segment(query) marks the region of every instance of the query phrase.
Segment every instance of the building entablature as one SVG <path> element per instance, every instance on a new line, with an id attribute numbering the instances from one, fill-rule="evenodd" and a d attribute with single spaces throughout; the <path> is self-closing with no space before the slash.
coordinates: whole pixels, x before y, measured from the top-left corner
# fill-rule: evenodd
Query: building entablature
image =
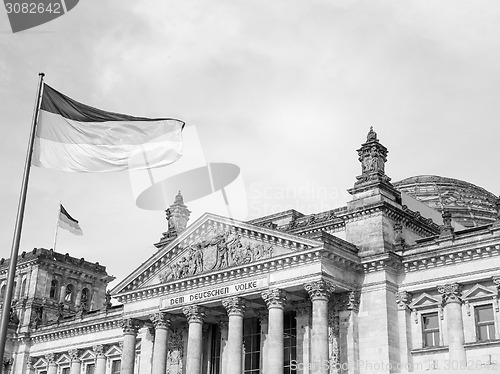
<path id="1" fill-rule="evenodd" d="M 109 330 L 117 328 L 120 328 L 123 314 L 123 306 L 119 306 L 111 309 L 90 314 L 84 314 L 80 317 L 76 317 L 56 324 L 44 325 L 40 326 L 29 334 L 30 338 L 33 343 L 38 343 L 95 333 L 101 331 Z"/>
<path id="2" fill-rule="evenodd" d="M 380 254 L 363 257 L 361 263 L 361 267 L 364 273 L 368 273 L 387 270 L 392 271 L 399 271 L 403 268 L 401 256 L 393 252 L 388 252 L 386 253 Z"/>
<path id="3" fill-rule="evenodd" d="M 500 237 L 488 235 L 476 241 L 470 241 L 465 238 L 461 240 L 460 236 L 456 237 L 454 241 L 435 241 L 431 243 L 419 244 L 409 247 L 402 255 L 402 261 L 405 272 L 422 270 L 422 269 L 461 263 L 467 261 L 497 257 L 500 255 Z"/>
<path id="4" fill-rule="evenodd" d="M 355 272 L 360 271 L 359 258 L 355 255 L 351 253 L 338 252 L 331 248 L 316 247 L 298 252 L 288 253 L 278 256 L 234 267 L 227 268 L 211 272 L 176 280 L 172 280 L 162 283 L 149 286 L 145 286 L 135 290 L 127 291 L 113 295 L 119 302 L 126 303 L 134 302 L 147 299 L 155 299 L 162 296 L 167 296 L 173 293 L 182 292 L 187 292 L 206 287 L 216 287 L 229 282 L 238 282 L 248 278 L 267 276 L 281 271 L 301 268 L 315 263 L 319 265 L 324 261 L 328 261 L 337 267 Z"/>

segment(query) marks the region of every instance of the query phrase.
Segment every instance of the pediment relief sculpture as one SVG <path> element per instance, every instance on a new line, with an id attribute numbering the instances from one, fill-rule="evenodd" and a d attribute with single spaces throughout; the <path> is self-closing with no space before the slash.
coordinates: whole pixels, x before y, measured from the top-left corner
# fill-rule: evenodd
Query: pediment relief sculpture
<path id="1" fill-rule="evenodd" d="M 182 255 L 166 267 L 159 275 L 161 282 L 166 282 L 220 269 L 246 264 L 273 256 L 273 246 L 242 237 L 241 235 L 233 232 L 212 229 L 193 243 L 186 247 Z"/>

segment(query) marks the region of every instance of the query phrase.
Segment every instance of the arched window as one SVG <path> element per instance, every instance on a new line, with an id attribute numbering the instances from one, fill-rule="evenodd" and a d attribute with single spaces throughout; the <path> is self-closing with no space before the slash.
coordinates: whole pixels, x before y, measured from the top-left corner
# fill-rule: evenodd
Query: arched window
<path id="1" fill-rule="evenodd" d="M 68 302 L 72 302 L 73 300 L 74 286 L 72 284 L 68 284 L 66 287 L 65 301 Z"/>
<path id="2" fill-rule="evenodd" d="M 82 289 L 80 301 L 81 305 L 87 310 L 88 310 L 90 299 L 90 293 L 88 289 L 89 288 L 86 288 Z"/>
<path id="3" fill-rule="evenodd" d="M 56 299 L 57 297 L 58 285 L 58 281 L 55 279 L 54 278 L 51 282 L 51 284 L 49 296 L 52 299 Z"/>

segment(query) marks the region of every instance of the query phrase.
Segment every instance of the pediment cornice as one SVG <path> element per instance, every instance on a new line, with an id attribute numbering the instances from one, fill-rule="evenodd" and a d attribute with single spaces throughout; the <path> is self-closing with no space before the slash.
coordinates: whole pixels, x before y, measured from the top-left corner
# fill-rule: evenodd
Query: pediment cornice
<path id="1" fill-rule="evenodd" d="M 187 277 L 197 274 L 208 273 L 214 269 L 220 270 L 269 258 L 275 257 L 280 251 L 297 252 L 321 246 L 321 242 L 269 229 L 207 213 L 201 217 L 173 241 L 161 249 L 113 289 L 111 294 L 116 295 L 143 288 L 152 279 L 161 275 L 163 282 Z M 232 251 L 232 257 L 222 258 L 229 247 Z M 200 267 L 199 251 L 203 251 L 203 266 Z"/>

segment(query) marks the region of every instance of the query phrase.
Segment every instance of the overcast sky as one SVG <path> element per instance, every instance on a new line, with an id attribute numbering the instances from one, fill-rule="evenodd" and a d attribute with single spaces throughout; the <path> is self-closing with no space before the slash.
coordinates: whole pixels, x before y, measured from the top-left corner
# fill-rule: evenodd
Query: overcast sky
<path id="1" fill-rule="evenodd" d="M 500 3 L 496 1 L 367 1 L 303 0 L 151 1 L 129 2 L 110 0 L 106 1 L 81 1 L 71 12 L 43 26 L 12 34 L 5 10 L 0 10 L 0 166 L 3 173 L 0 179 L 0 257 L 9 257 L 39 71 L 46 73 L 45 82 L 78 101 L 106 110 L 139 116 L 180 118 L 197 131 L 206 162 L 228 162 L 241 168 L 238 203 L 234 202 L 236 217 L 248 219 L 292 208 L 307 214 L 344 206 L 360 168 L 356 152 L 372 125 L 389 152 L 386 173 L 395 181 L 414 175 L 431 174 L 466 180 L 499 195 L 498 167 L 500 130 Z M 55 250 L 107 266 L 108 272 L 120 280 L 156 251 L 153 245 L 167 228 L 164 212 L 137 208 L 129 172 L 106 174 L 79 174 L 32 168 L 20 251 L 53 247 L 59 199 L 73 217 L 79 220 L 84 233 L 80 238 L 60 229 Z M 248 213 L 245 217 L 237 208 L 244 200 Z M 206 209 L 221 212 L 212 199 Z M 204 213 L 197 207 L 192 213 L 193 219 Z"/>

